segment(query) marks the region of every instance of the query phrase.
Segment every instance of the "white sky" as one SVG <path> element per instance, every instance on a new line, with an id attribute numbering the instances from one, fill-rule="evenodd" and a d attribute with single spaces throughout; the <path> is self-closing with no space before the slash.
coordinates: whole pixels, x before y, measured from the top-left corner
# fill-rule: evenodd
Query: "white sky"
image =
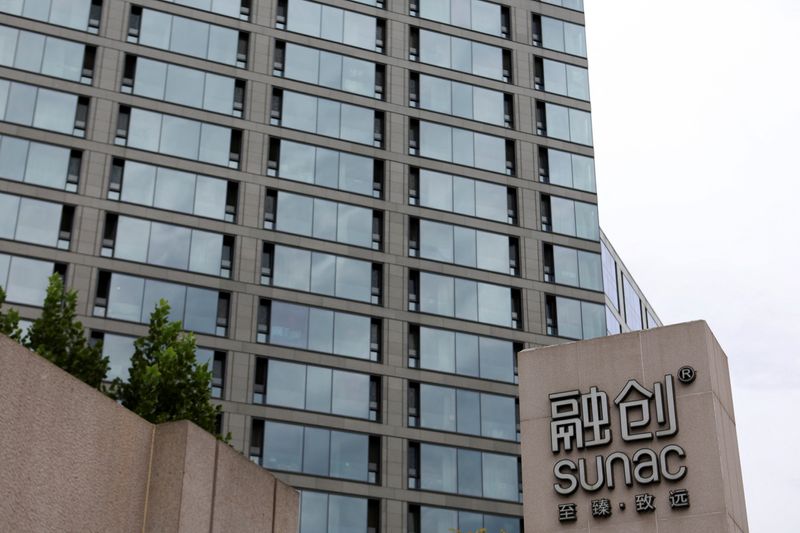
<path id="1" fill-rule="evenodd" d="M 586 13 L 594 132 L 601 225 L 664 323 L 676 323 L 699 318 L 707 320 L 729 357 L 750 529 L 759 532 L 800 532 L 796 517 L 800 496 L 800 468 L 796 459 L 800 436 L 800 342 L 800 163 L 800 0 L 586 0 Z"/>

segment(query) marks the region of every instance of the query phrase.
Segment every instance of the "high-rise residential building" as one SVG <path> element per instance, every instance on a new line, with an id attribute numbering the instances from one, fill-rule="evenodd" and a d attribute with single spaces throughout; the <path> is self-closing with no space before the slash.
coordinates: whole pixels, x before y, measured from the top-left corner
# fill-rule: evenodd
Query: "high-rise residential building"
<path id="1" fill-rule="evenodd" d="M 152 305 L 163 297 L 172 305 L 172 317 L 197 334 L 199 356 L 214 368 L 213 392 L 225 408 L 221 426 L 237 449 L 302 491 L 301 533 L 437 533 L 455 529 L 515 533 L 522 530 L 516 352 L 522 348 L 614 333 L 658 324 L 658 319 L 599 230 L 582 0 L 0 0 L 0 284 L 25 318 L 36 317 L 49 273 L 59 272 L 78 293 L 81 319 L 112 360 L 111 377 L 126 375 L 133 339 L 144 334 Z"/>

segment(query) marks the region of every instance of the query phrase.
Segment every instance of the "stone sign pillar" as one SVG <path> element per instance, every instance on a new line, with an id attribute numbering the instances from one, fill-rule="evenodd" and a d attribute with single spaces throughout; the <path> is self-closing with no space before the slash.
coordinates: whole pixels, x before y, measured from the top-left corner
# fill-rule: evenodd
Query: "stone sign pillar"
<path id="1" fill-rule="evenodd" d="M 521 432 L 525 530 L 533 533 L 574 532 L 744 533 L 748 529 L 727 358 L 705 322 L 700 321 L 590 340 L 521 351 L 519 356 Z"/>

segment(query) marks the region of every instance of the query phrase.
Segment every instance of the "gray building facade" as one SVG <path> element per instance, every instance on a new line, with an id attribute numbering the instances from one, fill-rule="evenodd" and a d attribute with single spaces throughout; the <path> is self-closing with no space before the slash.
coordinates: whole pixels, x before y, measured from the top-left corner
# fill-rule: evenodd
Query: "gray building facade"
<path id="1" fill-rule="evenodd" d="M 522 532 L 516 354 L 520 349 L 614 333 L 608 315 L 634 329 L 659 324 L 639 291 L 639 322 L 626 318 L 626 284 L 633 282 L 602 241 L 598 222 L 582 0 L 516 1 L 456 0 L 0 0 L 0 284 L 25 318 L 36 317 L 49 273 L 59 272 L 78 293 L 81 319 L 112 360 L 111 377 L 125 375 L 134 337 L 143 335 L 154 303 L 166 297 L 173 316 L 198 335 L 199 356 L 214 368 L 214 394 L 223 406 L 222 430 L 233 435 L 233 446 L 301 491 L 301 532 L 432 533 L 449 529 Z M 611 264 L 603 256 L 612 257 L 617 298 L 604 283 Z"/>

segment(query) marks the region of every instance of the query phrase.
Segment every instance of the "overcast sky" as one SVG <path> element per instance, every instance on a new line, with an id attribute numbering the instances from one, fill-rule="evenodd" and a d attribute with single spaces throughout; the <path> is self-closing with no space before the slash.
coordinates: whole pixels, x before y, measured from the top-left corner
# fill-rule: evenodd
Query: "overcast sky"
<path id="1" fill-rule="evenodd" d="M 800 311 L 800 71 L 800 0 L 673 0 L 667 3 L 642 0 L 586 0 L 587 36 L 601 225 L 664 323 L 676 323 L 699 318 L 707 320 L 729 357 L 750 529 L 759 532 L 798 531 L 797 506 L 800 501 L 800 468 L 796 458 L 800 435 Z"/>

